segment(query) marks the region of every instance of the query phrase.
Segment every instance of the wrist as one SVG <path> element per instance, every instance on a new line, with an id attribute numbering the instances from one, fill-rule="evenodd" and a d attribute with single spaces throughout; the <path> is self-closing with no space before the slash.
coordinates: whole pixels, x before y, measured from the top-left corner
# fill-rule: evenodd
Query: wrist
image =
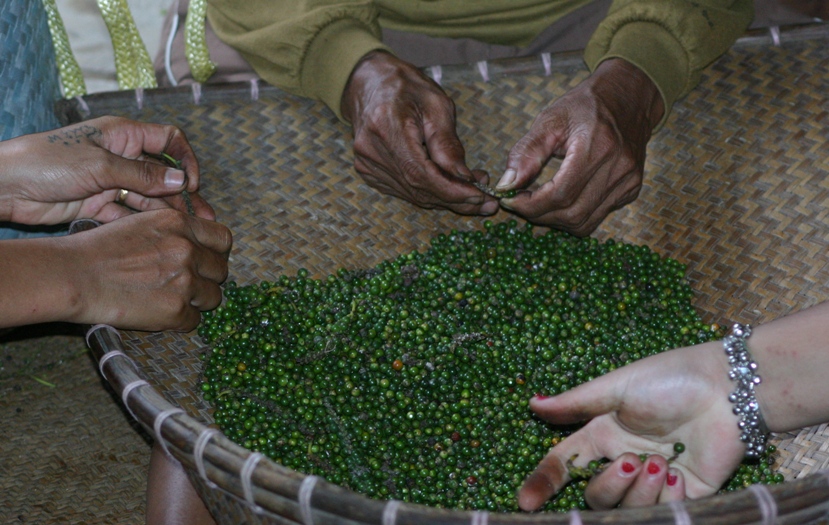
<path id="1" fill-rule="evenodd" d="M 361 94 L 372 81 L 387 76 L 381 71 L 384 66 L 397 58 L 387 51 L 378 49 L 369 52 L 362 56 L 355 65 L 344 88 L 340 105 L 340 110 L 343 117 L 347 122 L 352 123 L 359 110 L 361 98 Z"/>
<path id="2" fill-rule="evenodd" d="M 0 250 L 0 272 L 11 277 L 0 284 L 0 297 L 15 297 L 14 301 L 0 302 L 0 326 L 9 327 L 51 322 L 74 322 L 81 305 L 78 275 L 73 274 L 74 259 L 65 237 L 46 237 L 42 238 L 1 241 L 3 246 Z"/>
<path id="3" fill-rule="evenodd" d="M 651 131 L 661 122 L 665 112 L 664 100 L 657 86 L 645 72 L 638 67 L 621 58 L 612 58 L 601 62 L 592 75 L 608 78 L 608 85 L 619 93 L 632 94 L 625 101 L 633 101 L 640 106 L 642 116 L 648 124 Z"/>
<path id="4" fill-rule="evenodd" d="M 723 340 L 723 346 L 730 368 L 728 375 L 735 387 L 728 398 L 733 407 L 732 412 L 739 417 L 740 440 L 746 445 L 746 457 L 760 457 L 766 450 L 769 431 L 764 420 L 756 394 L 755 388 L 762 382 L 758 366 L 748 349 L 748 340 L 752 332 L 750 325 L 735 324 Z"/>

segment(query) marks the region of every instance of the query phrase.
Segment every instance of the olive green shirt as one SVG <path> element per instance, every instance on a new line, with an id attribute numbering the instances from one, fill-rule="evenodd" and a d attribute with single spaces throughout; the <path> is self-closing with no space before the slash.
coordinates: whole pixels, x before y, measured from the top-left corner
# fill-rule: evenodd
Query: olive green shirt
<path id="1" fill-rule="evenodd" d="M 549 25 L 591 0 L 208 0 L 208 18 L 217 35 L 225 42 L 238 50 L 262 78 L 272 84 L 291 92 L 323 101 L 341 118 L 340 105 L 342 94 L 352 70 L 362 56 L 373 50 L 390 50 L 381 42 L 381 28 L 452 38 L 472 38 L 491 44 L 526 46 Z M 584 59 L 591 72 L 603 61 L 612 58 L 622 58 L 642 69 L 655 83 L 663 96 L 667 115 L 674 102 L 687 93 L 698 83 L 702 70 L 727 50 L 746 29 L 753 18 L 753 0 L 615 0 L 585 49 Z"/>

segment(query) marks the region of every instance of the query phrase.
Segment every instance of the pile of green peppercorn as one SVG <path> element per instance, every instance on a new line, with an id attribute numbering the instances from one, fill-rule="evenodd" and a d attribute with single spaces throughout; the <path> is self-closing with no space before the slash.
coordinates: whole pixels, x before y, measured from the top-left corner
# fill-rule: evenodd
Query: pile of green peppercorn
<path id="1" fill-rule="evenodd" d="M 555 230 L 536 235 L 530 225 L 486 222 L 483 230 L 455 231 L 435 237 L 427 251 L 405 254 L 369 269 L 340 270 L 324 279 L 311 279 L 306 271 L 250 286 L 226 285 L 224 305 L 205 315 L 198 333 L 207 344 L 202 385 L 203 397 L 212 404 L 216 423 L 230 439 L 299 472 L 316 475 L 370 497 L 392 499 L 454 509 L 517 511 L 516 490 L 547 452 L 574 429 L 551 426 L 530 412 L 527 402 L 535 394 L 554 395 L 648 355 L 721 337 L 720 327 L 704 324 L 691 303 L 692 295 L 682 263 L 658 255 L 645 246 L 575 237 Z M 770 470 L 771 451 L 755 463 L 745 463 L 722 490 L 732 490 L 753 483 L 780 483 L 783 477 Z M 575 480 L 546 504 L 545 511 L 584 508 L 585 479 Z"/>

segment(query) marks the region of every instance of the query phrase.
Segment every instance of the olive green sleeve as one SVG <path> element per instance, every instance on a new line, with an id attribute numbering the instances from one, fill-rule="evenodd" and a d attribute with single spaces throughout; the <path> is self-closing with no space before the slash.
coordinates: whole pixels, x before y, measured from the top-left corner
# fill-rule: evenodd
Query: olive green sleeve
<path id="1" fill-rule="evenodd" d="M 371 1 L 241 0 L 210 0 L 208 10 L 208 17 L 212 27 L 221 40 L 238 50 L 265 81 L 293 93 L 323 101 L 341 120 L 340 102 L 346 84 L 355 65 L 368 52 L 380 49 L 389 51 L 381 42 L 381 30 L 377 20 L 377 9 Z"/>
<path id="2" fill-rule="evenodd" d="M 656 84 L 662 95 L 666 110 L 660 125 L 664 124 L 674 103 L 697 85 L 704 69 L 725 52 L 746 30 L 754 16 L 753 0 L 615 0 L 607 16 L 594 33 L 585 51 L 585 61 L 592 72 L 602 61 L 612 58 L 622 58 L 643 70 Z"/>

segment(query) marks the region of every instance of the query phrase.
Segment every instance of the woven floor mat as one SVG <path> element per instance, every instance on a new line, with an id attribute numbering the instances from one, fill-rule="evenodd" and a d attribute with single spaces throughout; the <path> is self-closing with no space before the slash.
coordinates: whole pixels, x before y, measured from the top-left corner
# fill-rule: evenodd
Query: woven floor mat
<path id="1" fill-rule="evenodd" d="M 644 187 L 637 202 L 613 214 L 595 235 L 645 245 L 688 264 L 696 304 L 706 321 L 762 323 L 829 299 L 829 268 L 826 263 L 829 172 L 825 151 L 829 135 L 829 39 L 824 32 L 810 40 L 790 39 L 777 48 L 763 40 L 742 42 L 706 71 L 699 87 L 677 105 L 667 125 L 650 142 Z M 424 248 L 433 235 L 454 228 L 479 228 L 482 219 L 420 209 L 379 193 L 364 185 L 351 166 L 350 133 L 323 105 L 286 94 L 269 86 L 248 84 L 94 96 L 62 106 L 64 119 L 116 114 L 144 120 L 176 124 L 185 130 L 201 160 L 203 194 L 235 235 L 230 277 L 243 285 L 305 268 L 320 278 L 342 266 L 364 268 L 407 251 Z M 486 82 L 477 68 L 443 70 L 443 85 L 457 103 L 458 131 L 466 147 L 470 167 L 486 169 L 496 177 L 503 169 L 508 149 L 522 136 L 540 109 L 583 79 L 587 74 L 579 59 L 554 61 L 547 75 L 542 61 L 490 65 Z M 199 340 L 188 335 L 126 333 L 127 349 L 152 384 L 191 414 L 209 422 L 209 410 L 193 387 L 199 374 Z M 822 427 L 775 439 L 781 446 L 779 466 L 789 479 L 827 466 L 826 429 Z M 132 453 L 137 446 L 98 441 L 98 448 L 84 457 L 106 471 L 110 463 L 96 459 L 104 449 Z M 52 435 L 35 433 L 29 444 L 31 453 L 41 453 Z M 111 423 L 86 423 L 86 428 L 112 425 L 124 430 L 124 420 Z M 30 476 L 16 468 L 13 480 L 28 480 Z M 503 212 L 495 220 L 510 219 Z M 26 481 L 29 490 L 41 490 Z"/>
<path id="2" fill-rule="evenodd" d="M 0 439 L 0 524 L 143 524 L 151 438 L 132 422 L 99 374 L 82 338 L 63 329 L 56 331 L 51 327 L 15 331 L 0 342 Z"/>

